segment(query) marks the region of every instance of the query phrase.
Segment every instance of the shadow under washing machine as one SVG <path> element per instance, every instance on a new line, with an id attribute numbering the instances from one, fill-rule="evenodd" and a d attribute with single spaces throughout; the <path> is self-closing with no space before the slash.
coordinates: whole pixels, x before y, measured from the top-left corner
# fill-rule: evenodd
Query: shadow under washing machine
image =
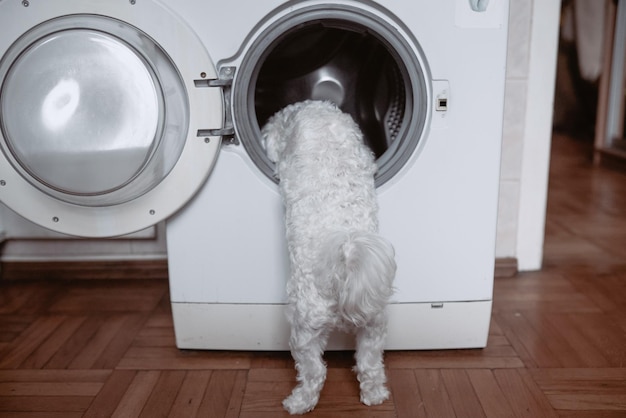
<path id="1" fill-rule="evenodd" d="M 0 5 L 0 83 L 1 124 L 0 200 L 30 220 L 54 230 L 79 236 L 112 236 L 127 233 L 166 219 L 171 301 L 178 348 L 204 349 L 288 350 L 289 327 L 284 315 L 285 285 L 289 271 L 283 224 L 283 210 L 272 165 L 262 150 L 260 128 L 275 111 L 290 103 L 308 99 L 332 100 L 356 119 L 377 158 L 380 230 L 395 246 L 398 268 L 389 315 L 388 349 L 427 349 L 485 347 L 491 313 L 508 16 L 508 0 L 464 1 L 291 1 L 265 0 L 256 2 L 142 1 L 51 0 L 42 4 L 1 0 Z M 337 333 L 329 342 L 330 349 L 352 348 L 351 338 Z"/>

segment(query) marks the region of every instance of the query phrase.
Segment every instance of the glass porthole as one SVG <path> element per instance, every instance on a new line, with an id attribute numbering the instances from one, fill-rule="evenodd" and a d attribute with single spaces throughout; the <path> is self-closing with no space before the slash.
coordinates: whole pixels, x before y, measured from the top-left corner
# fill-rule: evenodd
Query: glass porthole
<path id="1" fill-rule="evenodd" d="M 183 82 L 165 52 L 145 34 L 136 28 L 111 18 L 90 15 L 78 16 L 74 15 L 46 22 L 30 30 L 13 44 L 0 64 L 0 89 L 1 124 L 4 141 L 1 146 L 16 170 L 34 186 L 60 200 L 87 206 L 106 206 L 134 199 L 155 187 L 171 170 L 181 153 L 186 139 L 189 108 Z"/>
<path id="2" fill-rule="evenodd" d="M 55 2 L 53 7 L 25 2 L 0 2 L 0 127 L 0 201 L 24 218 L 53 231 L 83 237 L 112 237 L 139 231 L 166 219 L 183 207 L 203 186 L 217 159 L 220 149 L 220 137 L 214 134 L 224 127 L 225 116 L 223 90 L 219 87 L 200 85 L 196 81 L 218 79 L 216 67 L 196 29 L 162 2 L 154 0 L 126 2 L 68 0 Z"/>

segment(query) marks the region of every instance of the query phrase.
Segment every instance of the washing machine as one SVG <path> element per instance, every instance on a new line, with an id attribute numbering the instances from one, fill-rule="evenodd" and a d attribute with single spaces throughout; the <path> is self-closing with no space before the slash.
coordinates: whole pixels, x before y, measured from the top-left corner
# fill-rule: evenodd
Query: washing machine
<path id="1" fill-rule="evenodd" d="M 260 143 L 260 129 L 270 116 L 285 105 L 305 99 L 331 100 L 355 118 L 376 158 L 381 234 L 394 244 L 398 266 L 394 294 L 388 307 L 389 323 L 387 349 L 429 349 L 485 347 L 491 314 L 508 17 L 508 0 L 353 0 L 239 1 L 219 2 L 195 0 L 0 0 L 0 200 L 22 216 L 51 230 L 82 237 L 106 237 L 124 235 L 166 220 L 171 305 L 178 348 L 188 349 L 287 350 L 289 330 L 284 314 L 289 267 L 283 227 L 283 209 L 273 168 Z M 337 333 L 330 339 L 330 349 L 352 348 L 352 336 Z"/>

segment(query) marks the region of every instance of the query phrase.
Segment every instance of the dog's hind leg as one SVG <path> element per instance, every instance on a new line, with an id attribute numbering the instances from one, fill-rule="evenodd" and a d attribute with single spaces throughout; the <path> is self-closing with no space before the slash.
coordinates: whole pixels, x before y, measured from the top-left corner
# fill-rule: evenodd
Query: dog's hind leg
<path id="1" fill-rule="evenodd" d="M 298 385 L 294 388 L 291 394 L 283 401 L 283 405 L 290 414 L 302 414 L 313 409 L 316 405 L 326 377 L 326 366 L 322 357 L 328 338 L 328 331 L 323 327 L 311 327 L 311 326 L 292 317 L 292 328 L 290 341 L 291 353 L 294 359 L 297 372 Z"/>
<path id="2" fill-rule="evenodd" d="M 385 401 L 389 396 L 389 392 L 385 385 L 386 378 L 383 361 L 383 351 L 386 335 L 386 314 L 382 312 L 357 332 L 357 344 L 355 356 L 356 362 L 355 370 L 360 384 L 360 398 L 361 402 L 367 405 L 378 405 Z"/>

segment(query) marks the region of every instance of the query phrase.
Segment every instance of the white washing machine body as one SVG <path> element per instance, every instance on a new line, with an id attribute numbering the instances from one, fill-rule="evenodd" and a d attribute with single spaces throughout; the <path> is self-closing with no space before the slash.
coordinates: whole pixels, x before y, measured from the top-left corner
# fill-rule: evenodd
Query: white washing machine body
<path id="1" fill-rule="evenodd" d="M 398 267 L 394 295 L 389 308 L 388 349 L 423 349 L 485 347 L 491 312 L 508 15 L 508 0 L 491 0 L 484 11 L 476 10 L 479 2 L 458 1 L 311 1 L 206 2 L 194 0 L 161 3 L 154 0 L 10 2 L 0 2 L 0 16 L 31 16 L 24 25 L 46 29 L 42 35 L 20 24 L 10 34 L 0 52 L 4 57 L 2 98 L 7 104 L 16 94 L 9 86 L 29 84 L 20 78 L 21 70 L 45 60 L 48 32 L 71 36 L 81 29 L 104 34 L 104 41 L 130 49 L 149 71 L 139 88 L 154 105 L 140 120 L 150 127 L 153 119 L 166 120 L 142 135 L 139 148 L 144 158 L 133 158 L 137 147 L 117 146 L 128 163 L 138 168 L 93 187 L 89 185 L 107 170 L 97 167 L 88 180 L 77 182 L 59 176 L 36 157 L 37 140 L 23 151 L 15 139 L 27 123 L 13 127 L 6 119 L 13 114 L 8 105 L 3 108 L 3 148 L 4 162 L 0 162 L 0 200 L 37 223 L 62 232 L 86 236 L 116 235 L 138 229 L 167 217 L 167 239 L 172 309 L 178 348 L 201 349 L 287 350 L 289 330 L 284 314 L 286 281 L 289 271 L 282 216 L 283 210 L 275 178 L 259 144 L 260 113 L 271 109 L 255 104 L 268 88 L 286 91 L 303 84 L 274 84 L 285 68 L 296 68 L 309 52 L 293 51 L 316 37 L 318 29 L 363 34 L 384 51 L 370 62 L 390 61 L 395 69 L 386 72 L 386 82 L 399 84 L 402 91 L 378 102 L 401 101 L 392 139 L 383 139 L 379 156 L 380 232 L 395 245 Z M 376 88 L 349 86 L 350 75 L 336 76 L 330 69 L 350 73 L 350 65 L 319 69 L 312 86 L 298 96 L 361 102 L 361 90 L 386 90 L 374 80 Z M 163 133 L 176 129 L 174 121 L 167 122 L 161 109 L 174 109 L 177 102 L 166 93 L 173 89 L 186 92 L 188 108 L 176 118 L 186 121 L 178 134 L 180 145 L 164 146 Z M 108 18 L 140 30 L 144 46 L 126 40 L 127 29 L 112 29 Z M 337 334 L 331 338 L 330 349 L 352 348 L 351 336 Z M 25 203 L 15 182 L 43 201 Z M 151 167 L 149 162 L 163 152 L 167 169 Z M 142 180 L 141 170 L 159 171 L 158 181 Z M 89 160 L 96 145 L 78 156 Z M 65 94 L 63 108 L 71 107 L 71 94 Z M 174 161 L 167 160 L 169 149 L 176 149 Z M 176 71 L 160 69 L 163 60 Z M 54 136 L 55 126 L 43 125 Z M 296 59 L 281 61 L 281 54 Z M 163 51 L 155 55 L 142 49 Z"/>
<path id="2" fill-rule="evenodd" d="M 262 60 L 262 52 L 254 48 L 269 48 L 277 35 L 296 23 L 284 23 L 285 16 L 307 22 L 306 8 L 332 9 L 320 18 L 329 19 L 345 8 L 386 22 L 408 43 L 426 83 L 420 92 L 426 104 L 412 108 L 424 118 L 424 124 L 410 133 L 419 139 L 409 158 L 391 178 L 379 186 L 380 230 L 395 246 L 398 266 L 394 296 L 389 308 L 388 349 L 423 349 L 485 347 L 491 314 L 506 55 L 508 1 L 492 1 L 485 12 L 473 11 L 468 1 L 437 2 L 396 0 L 380 2 L 292 2 L 282 9 L 279 2 L 257 2 L 236 25 L 207 26 L 203 39 L 219 39 L 218 33 L 231 40 L 230 49 L 220 51 L 220 65 L 236 68 L 232 94 L 256 76 L 242 70 L 249 56 Z M 282 216 L 282 206 L 275 183 L 251 160 L 249 146 L 224 145 L 210 178 L 195 199 L 167 223 L 167 232 L 172 304 L 178 345 L 184 348 L 288 349 L 289 329 L 284 316 L 285 286 L 289 271 Z M 335 334 L 329 344 L 331 348 L 352 348 L 352 336 Z M 242 134 L 234 97 L 234 121 L 237 132 Z M 348 13 L 340 19 L 361 19 Z M 421 117 L 407 114 L 406 118 Z"/>

